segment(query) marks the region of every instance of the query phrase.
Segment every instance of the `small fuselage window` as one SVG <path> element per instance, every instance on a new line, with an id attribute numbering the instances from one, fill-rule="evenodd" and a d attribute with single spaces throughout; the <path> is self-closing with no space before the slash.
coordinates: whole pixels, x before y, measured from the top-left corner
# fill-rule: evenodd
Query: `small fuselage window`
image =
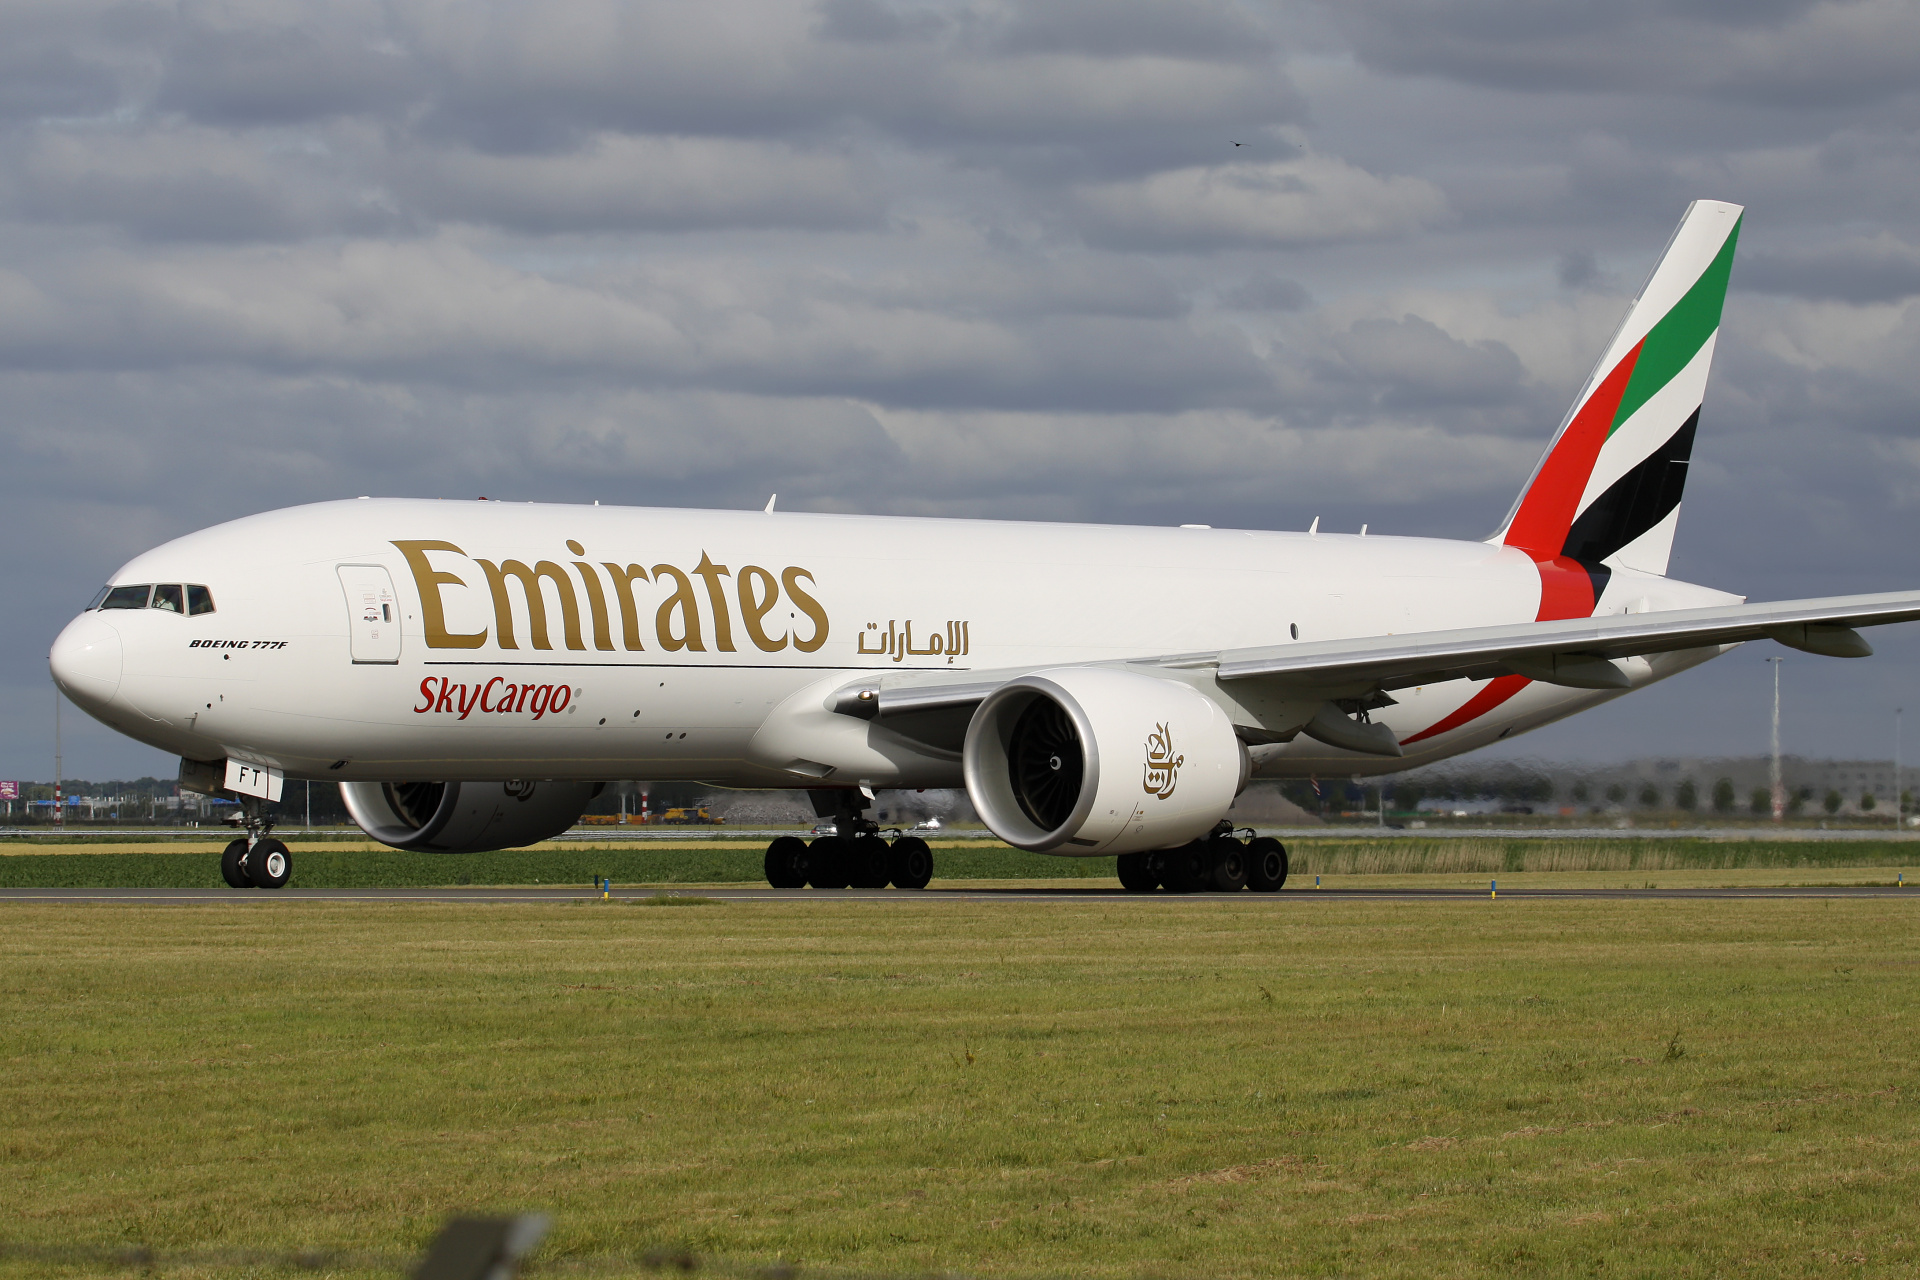
<path id="1" fill-rule="evenodd" d="M 216 610 L 209 587 L 197 584 L 140 584 L 103 587 L 88 610 L 131 609 L 151 608 L 181 615 L 210 614 Z"/>

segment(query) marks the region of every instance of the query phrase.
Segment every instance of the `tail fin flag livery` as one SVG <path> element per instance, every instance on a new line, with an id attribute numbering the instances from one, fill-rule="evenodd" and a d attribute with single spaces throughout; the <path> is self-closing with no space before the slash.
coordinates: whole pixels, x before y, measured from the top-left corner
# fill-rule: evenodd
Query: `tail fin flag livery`
<path id="1" fill-rule="evenodd" d="M 1593 615 L 1615 565 L 1664 576 L 1668 562 L 1743 210 L 1738 205 L 1702 200 L 1691 203 L 1653 272 L 1621 324 L 1494 541 L 1524 551 L 1534 559 L 1540 576 L 1539 623 Z M 1457 710 L 1404 741 L 1413 745 L 1480 719 L 1524 689 L 1530 678 L 1515 674 L 1491 679 Z"/>
<path id="2" fill-rule="evenodd" d="M 1699 199 L 1690 205 L 1658 264 L 1623 321 L 1501 530 L 1489 540 L 1527 551 L 1538 562 L 1585 570 L 1596 601 L 1613 566 L 1665 575 L 1743 211 L 1739 205 Z"/>

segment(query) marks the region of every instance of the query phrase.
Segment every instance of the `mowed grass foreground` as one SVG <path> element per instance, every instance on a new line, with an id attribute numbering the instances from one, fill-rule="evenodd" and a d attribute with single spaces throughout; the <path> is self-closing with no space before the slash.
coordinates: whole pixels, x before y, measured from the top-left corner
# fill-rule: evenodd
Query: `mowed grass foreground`
<path id="1" fill-rule="evenodd" d="M 1294 886 L 1310 884 L 1312 876 L 1454 875 L 1755 870 L 1807 872 L 1787 880 L 1822 883 L 1836 870 L 1883 869 L 1888 883 L 1903 869 L 1920 869 L 1920 842 L 1895 840 L 1635 838 L 1627 839 L 1479 838 L 1314 838 L 1289 840 Z M 468 855 L 405 852 L 365 841 L 313 841 L 292 838 L 295 888 L 591 884 L 606 876 L 619 885 L 764 883 L 764 840 L 695 838 L 667 843 L 554 844 Z M 225 841 L 208 841 L 185 850 L 163 842 L 98 841 L 0 842 L 0 887 L 220 887 L 219 852 Z M 1028 853 L 988 839 L 934 843 L 936 881 L 1063 879 L 1113 882 L 1116 862 L 1112 857 L 1070 858 Z"/>
<path id="2" fill-rule="evenodd" d="M 7 1240 L 202 1249 L 416 1249 L 450 1211 L 534 1207 L 557 1219 L 543 1260 L 613 1274 L 649 1245 L 682 1246 L 743 1264 L 781 1259 L 860 1272 L 1203 1277 L 1346 1274 L 1911 1275 L 1920 1261 L 1916 906 L 1904 900 L 1383 902 L 1248 895 L 1075 903 L 809 902 L 685 907 L 350 905 L 249 898 L 244 905 L 176 908 L 7 905 L 0 909 L 0 1164 Z"/>

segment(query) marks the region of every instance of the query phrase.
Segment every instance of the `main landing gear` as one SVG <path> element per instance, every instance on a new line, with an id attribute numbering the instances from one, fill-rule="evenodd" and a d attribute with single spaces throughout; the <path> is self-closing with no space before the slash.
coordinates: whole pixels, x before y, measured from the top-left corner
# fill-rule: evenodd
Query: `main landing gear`
<path id="1" fill-rule="evenodd" d="M 223 852 L 221 862 L 222 875 L 228 885 L 234 888 L 280 889 L 289 882 L 291 871 L 290 851 L 284 843 L 271 837 L 272 822 L 262 817 L 260 800 L 242 796 L 240 811 L 230 816 L 227 821 L 246 830 L 248 835 L 231 842 Z"/>
<path id="2" fill-rule="evenodd" d="M 1288 874 L 1288 854 L 1282 842 L 1271 837 L 1257 837 L 1244 841 L 1236 837 L 1230 823 L 1224 822 L 1209 835 L 1177 848 L 1121 855 L 1117 860 L 1120 883 L 1128 892 L 1145 893 L 1162 887 L 1173 893 L 1212 892 L 1235 892 L 1243 888 L 1261 892 L 1275 892 L 1283 886 Z"/>
<path id="3" fill-rule="evenodd" d="M 901 834 L 890 842 L 880 835 L 878 826 L 863 815 L 869 799 L 859 791 L 812 791 L 817 813 L 832 817 L 836 833 L 817 837 L 810 842 L 794 836 L 780 836 L 768 845 L 764 864 L 767 881 L 773 888 L 878 889 L 891 885 L 903 889 L 924 889 L 933 876 L 933 856 L 929 845 L 919 837 Z"/>

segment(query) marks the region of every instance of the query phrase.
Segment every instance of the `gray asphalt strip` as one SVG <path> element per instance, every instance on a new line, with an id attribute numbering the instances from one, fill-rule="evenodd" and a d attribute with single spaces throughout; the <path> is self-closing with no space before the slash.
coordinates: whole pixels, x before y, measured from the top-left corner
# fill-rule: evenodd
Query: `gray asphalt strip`
<path id="1" fill-rule="evenodd" d="M 342 902 L 544 904 L 598 901 L 601 895 L 583 887 L 290 888 L 278 891 L 175 888 L 0 888 L 0 903 L 58 903 L 176 905 L 294 902 Z M 920 890 L 787 890 L 762 887 L 718 887 L 616 888 L 611 895 L 616 902 L 642 902 L 660 896 L 751 902 L 823 902 L 846 901 L 907 903 L 1054 902 L 1132 901 L 1144 903 L 1229 900 L 1223 895 L 1131 894 L 1117 887 L 1059 888 L 977 887 Z M 1758 886 L 1754 887 L 1643 889 L 1570 888 L 1501 890 L 1497 899 L 1745 899 L 1902 898 L 1910 891 L 1892 886 Z M 1232 900 L 1290 905 L 1306 899 L 1383 901 L 1388 900 L 1460 901 L 1490 898 L 1486 890 L 1398 888 L 1310 888 L 1270 894 L 1233 894 Z"/>

